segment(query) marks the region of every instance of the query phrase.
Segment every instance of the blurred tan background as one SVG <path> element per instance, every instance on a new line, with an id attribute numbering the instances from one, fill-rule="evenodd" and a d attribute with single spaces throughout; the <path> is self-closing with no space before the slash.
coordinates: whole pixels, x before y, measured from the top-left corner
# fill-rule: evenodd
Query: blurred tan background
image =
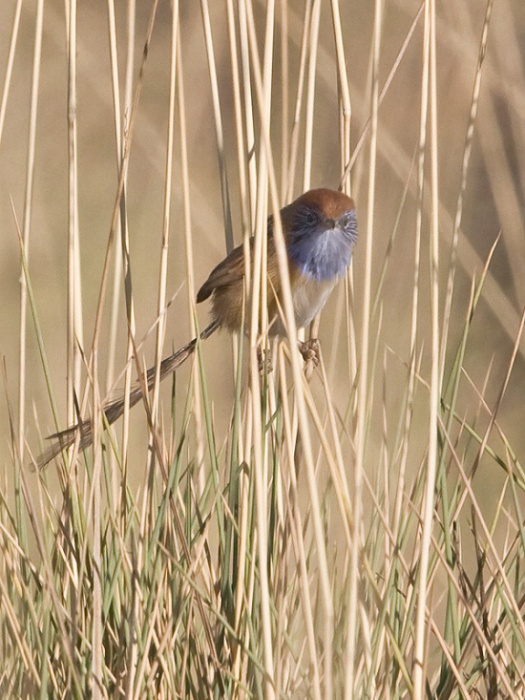
<path id="1" fill-rule="evenodd" d="M 479 276 L 492 243 L 502 231 L 469 342 L 466 365 L 479 388 L 488 372 L 486 399 L 493 405 L 506 371 L 525 298 L 524 170 L 525 136 L 521 118 L 525 110 L 524 52 L 525 22 L 521 0 L 501 0 L 494 4 L 472 158 L 468 174 L 449 349 L 454 352 L 462 330 L 473 276 Z M 366 231 L 368 148 L 362 148 L 352 175 L 353 194 L 358 204 L 361 237 L 373 233 L 374 257 L 372 290 L 376 288 L 405 188 L 409 187 L 384 284 L 379 369 L 387 356 L 386 402 L 395 412 L 408 358 L 416 199 L 416 173 L 413 161 L 419 136 L 422 24 L 420 19 L 380 110 L 377 206 L 373 232 Z M 67 244 L 67 79 L 65 3 L 49 0 L 45 3 L 32 222 L 29 255 L 30 270 L 55 391 L 65 424 Z M 78 120 L 80 224 L 85 348 L 89 351 L 103 263 L 117 183 L 117 159 L 110 75 L 106 3 L 99 0 L 78 5 Z M 171 12 L 168 2 L 160 0 L 133 141 L 129 175 L 128 202 L 134 293 L 139 338 L 149 328 L 156 314 L 162 220 L 168 104 L 169 55 Z M 0 352 L 6 360 L 9 397 L 16 411 L 18 372 L 20 250 L 11 204 L 20 222 L 23 214 L 36 2 L 23 2 L 19 36 L 0 146 L 0 206 L 2 303 L 0 309 Z M 438 43 L 439 157 L 442 305 L 448 271 L 452 226 L 459 189 L 462 158 L 485 9 L 483 2 L 447 0 L 439 3 Z M 200 4 L 182 1 L 181 6 L 183 60 L 187 106 L 193 232 L 197 286 L 226 252 L 215 131 Z M 338 187 L 340 179 L 338 95 L 333 36 L 328 3 L 322 3 L 311 186 Z M 369 116 L 372 4 L 367 0 L 349 0 L 340 2 L 352 102 L 352 144 L 356 144 Z M 222 2 L 210 2 L 210 7 L 226 139 L 226 159 L 236 242 L 240 242 L 237 162 L 233 129 L 232 95 L 225 9 Z M 219 427 L 226 431 L 233 392 L 230 343 L 224 335 L 209 340 L 205 352 Z M 35 410 L 44 433 L 54 428 L 31 318 L 28 323 L 27 439 L 39 442 L 32 418 Z M 380 63 L 383 83 L 387 77 L 419 7 L 419 2 L 386 0 Z M 498 420 L 518 453 L 525 447 L 523 399 L 525 369 L 522 344 Z M 176 141 L 168 297 L 185 282 L 182 230 L 176 225 L 181 209 L 181 185 L 177 167 L 181 147 Z M 289 2 L 289 130 L 293 120 L 304 2 Z M 168 314 L 166 352 L 188 341 L 189 325 L 184 285 Z M 345 362 L 340 332 L 335 334 L 330 322 L 344 292 L 342 284 L 322 318 L 321 335 L 325 356 L 335 352 L 334 371 Z M 4 0 L 0 6 L 0 91 L 3 87 L 16 1 Z M 423 227 L 420 345 L 428 351 L 428 222 Z M 271 142 L 279 174 L 282 136 L 280 76 L 276 70 Z M 139 69 L 151 3 L 138 2 L 135 67 Z M 10 465 L 7 401 L 0 401 L 0 453 L 4 466 Z M 126 3 L 116 2 L 121 85 L 124 80 Z M 353 264 L 356 295 L 356 326 L 359 333 L 363 259 L 358 245 Z M 253 4 L 261 42 L 264 29 L 264 2 Z M 477 400 L 465 387 L 460 402 L 467 414 Z M 350 386 L 333 381 L 333 390 L 344 405 Z M 123 306 L 119 358 L 125 355 L 125 319 Z M 300 162 L 293 195 L 303 190 Z M 144 347 L 148 365 L 153 356 L 153 339 Z M 281 52 L 276 36 L 276 67 Z M 188 381 L 187 367 L 177 381 Z M 207 310 L 203 308 L 199 317 L 204 324 Z"/>

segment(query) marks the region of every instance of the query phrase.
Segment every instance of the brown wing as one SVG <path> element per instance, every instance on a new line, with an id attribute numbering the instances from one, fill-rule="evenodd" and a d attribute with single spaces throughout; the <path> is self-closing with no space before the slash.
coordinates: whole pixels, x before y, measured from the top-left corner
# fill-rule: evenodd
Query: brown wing
<path id="1" fill-rule="evenodd" d="M 212 296 L 212 318 L 221 326 L 233 331 L 239 330 L 242 319 L 245 315 L 245 289 L 244 282 L 245 270 L 243 245 L 233 250 L 211 273 L 197 294 L 197 302 L 201 302 Z M 280 285 L 272 228 L 271 217 L 268 224 L 267 273 L 267 296 L 269 317 L 273 317 L 276 312 L 275 296 L 279 291 Z M 250 239 L 251 264 L 253 265 L 253 239 Z"/>
<path id="2" fill-rule="evenodd" d="M 196 299 L 198 303 L 208 299 L 214 290 L 233 285 L 244 278 L 244 249 L 242 244 L 232 250 L 230 254 L 213 269 L 208 278 L 198 291 Z M 275 253 L 273 241 L 273 216 L 269 216 L 268 221 L 268 269 L 273 268 L 273 260 Z M 250 245 L 251 261 L 253 265 L 253 238 L 250 238 Z"/>
<path id="3" fill-rule="evenodd" d="M 216 289 L 230 285 L 240 280 L 244 277 L 244 254 L 243 245 L 234 248 L 230 254 L 213 269 L 205 283 L 202 285 L 197 294 L 197 304 L 207 299 L 212 293 Z M 250 242 L 251 249 L 254 246 L 250 240 Z"/>

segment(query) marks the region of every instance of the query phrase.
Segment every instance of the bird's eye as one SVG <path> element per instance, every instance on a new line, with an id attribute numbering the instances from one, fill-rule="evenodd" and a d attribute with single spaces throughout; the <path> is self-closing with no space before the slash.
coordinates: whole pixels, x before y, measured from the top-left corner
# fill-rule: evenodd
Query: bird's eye
<path id="1" fill-rule="evenodd" d="M 351 228 L 355 226 L 355 213 L 354 211 L 350 211 L 345 214 L 340 218 L 340 222 L 339 222 L 343 229 L 344 228 Z"/>
<path id="2" fill-rule="evenodd" d="M 317 215 L 312 209 L 308 208 L 304 210 L 304 220 L 307 225 L 311 225 L 312 226 L 316 224 L 317 224 L 318 219 Z"/>

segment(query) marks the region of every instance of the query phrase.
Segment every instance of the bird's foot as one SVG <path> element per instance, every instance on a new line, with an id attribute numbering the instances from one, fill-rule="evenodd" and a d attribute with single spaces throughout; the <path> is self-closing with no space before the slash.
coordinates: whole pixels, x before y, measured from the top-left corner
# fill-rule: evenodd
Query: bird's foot
<path id="1" fill-rule="evenodd" d="M 259 345 L 257 348 L 257 356 L 259 371 L 262 375 L 270 373 L 273 371 L 273 367 L 272 356 L 271 350 L 261 348 Z"/>
<path id="2" fill-rule="evenodd" d="M 317 338 L 311 338 L 305 342 L 299 341 L 299 350 L 305 362 L 312 362 L 316 368 L 319 364 L 320 358 L 320 347 L 319 342 Z"/>

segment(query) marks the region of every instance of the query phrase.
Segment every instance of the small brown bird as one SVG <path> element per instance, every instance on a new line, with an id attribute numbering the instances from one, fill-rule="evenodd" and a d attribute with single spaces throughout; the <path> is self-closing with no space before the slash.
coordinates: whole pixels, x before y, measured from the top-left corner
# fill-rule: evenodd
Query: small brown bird
<path id="1" fill-rule="evenodd" d="M 337 282 L 345 273 L 350 263 L 352 251 L 358 236 L 354 201 L 343 193 L 327 189 L 315 189 L 307 192 L 282 209 L 280 215 L 289 263 L 289 272 L 296 325 L 300 328 L 307 326 L 322 309 Z M 243 245 L 233 250 L 211 273 L 197 294 L 197 304 L 211 297 L 211 322 L 199 336 L 202 341 L 219 328 L 225 328 L 231 332 L 241 331 L 245 292 L 244 279 L 245 271 Z M 278 311 L 281 286 L 273 230 L 273 216 L 268 219 L 267 253 L 267 296 L 269 327 L 271 335 L 284 335 L 284 330 Z M 37 460 L 38 467 L 42 468 L 63 450 L 73 444 L 80 432 L 80 449 L 86 449 L 93 441 L 91 420 L 86 420 L 51 436 L 56 441 Z M 160 367 L 160 381 L 169 375 L 193 353 L 197 342 L 197 337 L 162 361 Z M 107 425 L 114 422 L 124 413 L 125 401 L 122 397 L 104 404 L 103 408 Z M 129 394 L 129 406 L 134 406 L 143 396 L 142 386 L 136 386 Z M 155 380 L 156 366 L 148 370 L 146 377 L 148 390 L 152 388 Z M 253 266 L 253 238 L 250 242 L 251 262 Z"/>

